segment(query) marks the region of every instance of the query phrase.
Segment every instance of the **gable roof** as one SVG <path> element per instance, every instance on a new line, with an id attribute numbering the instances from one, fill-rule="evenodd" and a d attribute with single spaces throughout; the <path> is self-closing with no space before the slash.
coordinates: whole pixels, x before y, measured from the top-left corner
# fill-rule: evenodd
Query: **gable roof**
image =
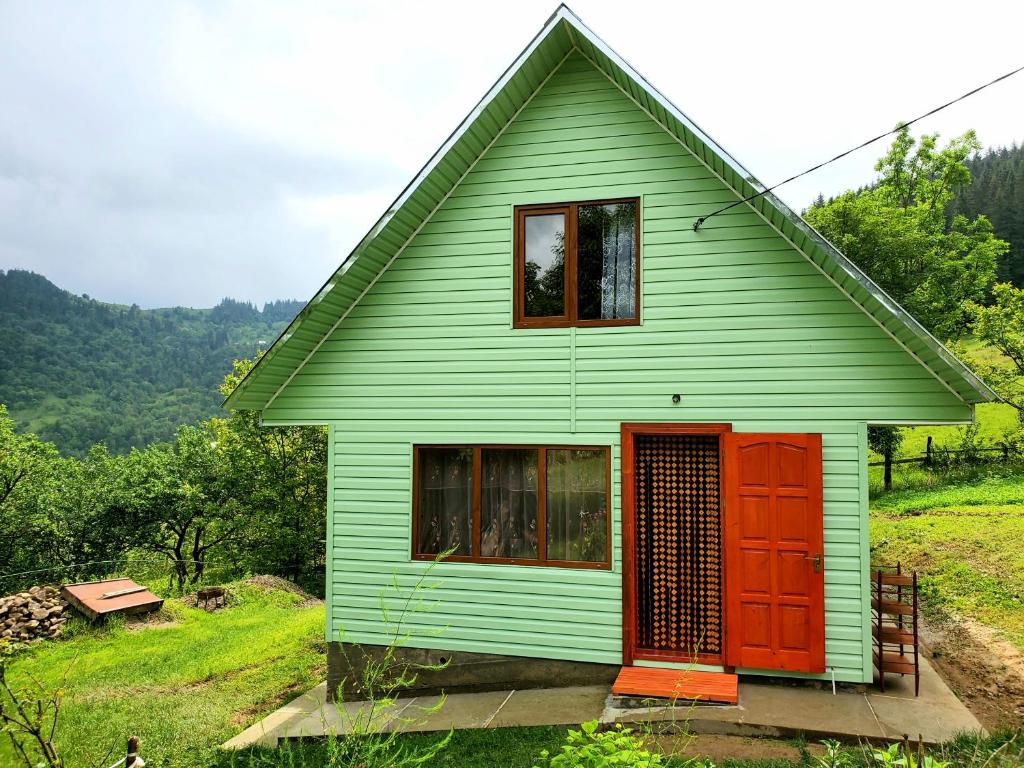
<path id="1" fill-rule="evenodd" d="M 699 160 L 741 198 L 765 191 L 761 183 L 598 37 L 563 3 L 529 44 L 431 158 L 225 401 L 226 408 L 260 410 L 266 408 L 402 251 L 495 140 L 570 53 L 579 51 L 649 116 L 697 156 Z M 835 285 L 874 319 L 890 336 L 966 403 L 998 401 L 995 393 L 856 266 L 777 197 L 766 192 L 747 204 L 811 261 Z"/>

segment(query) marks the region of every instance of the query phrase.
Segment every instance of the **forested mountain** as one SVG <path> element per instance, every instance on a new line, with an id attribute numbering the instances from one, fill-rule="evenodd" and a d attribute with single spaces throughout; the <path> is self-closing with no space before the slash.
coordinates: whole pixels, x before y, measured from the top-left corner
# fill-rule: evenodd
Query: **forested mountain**
<path id="1" fill-rule="evenodd" d="M 51 441 L 66 453 L 81 455 L 94 443 L 103 442 L 115 453 L 172 438 L 177 427 L 221 413 L 217 387 L 236 358 L 253 356 L 259 342 L 270 344 L 301 307 L 300 301 L 276 301 L 258 309 L 249 303 L 226 299 L 212 309 L 171 308 L 149 310 L 100 302 L 62 290 L 40 275 L 23 270 L 0 271 L 0 403 L 6 403 L 19 428 Z"/>
<path id="2" fill-rule="evenodd" d="M 972 179 L 971 184 L 958 192 L 949 208 L 951 214 L 962 213 L 972 220 L 978 213 L 985 214 L 992 223 L 996 236 L 1010 243 L 1011 249 L 998 261 L 998 280 L 1009 281 L 1020 287 L 1024 287 L 1024 147 L 1015 145 L 1009 148 L 994 148 L 975 155 L 966 161 Z"/>

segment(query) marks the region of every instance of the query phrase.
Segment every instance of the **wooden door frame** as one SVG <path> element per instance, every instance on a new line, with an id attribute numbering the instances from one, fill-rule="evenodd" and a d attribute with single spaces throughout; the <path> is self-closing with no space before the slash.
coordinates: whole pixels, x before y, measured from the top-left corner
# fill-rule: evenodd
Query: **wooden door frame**
<path id="1" fill-rule="evenodd" d="M 727 628 L 724 623 L 725 576 L 724 557 L 724 537 L 721 563 L 722 627 L 722 653 L 690 655 L 659 651 L 638 652 L 636 645 L 636 632 L 635 523 L 636 519 L 635 498 L 635 437 L 651 435 L 717 435 L 719 444 L 719 484 L 720 524 L 724 522 L 724 487 L 722 479 L 723 448 L 721 435 L 732 431 L 732 423 L 622 423 L 620 449 L 620 488 L 621 498 L 623 585 L 622 607 L 623 633 L 623 665 L 628 666 L 636 659 L 705 664 L 721 666 L 724 661 Z"/>

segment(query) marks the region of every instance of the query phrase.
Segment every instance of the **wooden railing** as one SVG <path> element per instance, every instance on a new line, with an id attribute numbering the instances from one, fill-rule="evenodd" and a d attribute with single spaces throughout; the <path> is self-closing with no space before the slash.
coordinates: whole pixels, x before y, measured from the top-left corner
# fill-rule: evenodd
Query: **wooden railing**
<path id="1" fill-rule="evenodd" d="M 936 454 L 949 455 L 991 453 L 998 453 L 1003 461 L 1009 461 L 1011 457 L 1010 445 L 1004 443 L 997 446 L 966 449 L 934 449 L 933 440 L 930 435 L 927 439 L 925 455 L 892 459 L 889 465 L 908 464 L 917 463 L 929 466 L 936 462 Z M 868 466 L 885 466 L 886 461 L 879 461 L 869 462 Z"/>

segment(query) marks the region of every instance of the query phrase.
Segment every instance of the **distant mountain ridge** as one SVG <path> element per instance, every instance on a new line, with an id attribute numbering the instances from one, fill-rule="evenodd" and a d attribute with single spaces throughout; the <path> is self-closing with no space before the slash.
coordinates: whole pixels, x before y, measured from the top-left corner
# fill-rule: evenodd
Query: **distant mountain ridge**
<path id="1" fill-rule="evenodd" d="M 63 290 L 41 275 L 23 270 L 0 271 L 0 402 L 6 403 L 20 429 L 37 433 L 69 454 L 80 454 L 99 441 L 116 453 L 172 437 L 177 426 L 219 414 L 221 399 L 216 388 L 236 357 L 253 357 L 260 342 L 269 345 L 303 306 L 299 301 L 285 300 L 266 303 L 261 311 L 252 304 L 227 298 L 211 309 L 176 308 L 144 310 L 137 306 L 109 304 Z"/>

